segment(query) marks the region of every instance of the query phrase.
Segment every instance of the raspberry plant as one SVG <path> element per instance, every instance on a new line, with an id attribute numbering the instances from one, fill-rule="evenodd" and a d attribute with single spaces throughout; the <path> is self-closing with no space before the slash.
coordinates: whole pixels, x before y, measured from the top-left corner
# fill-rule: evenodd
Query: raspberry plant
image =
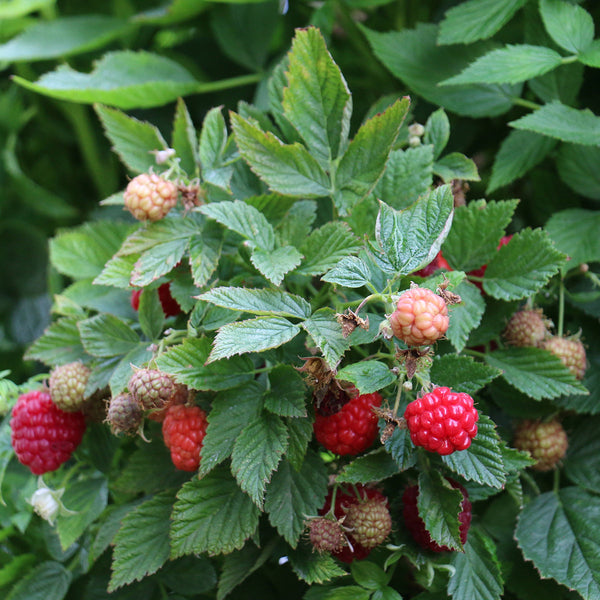
<path id="1" fill-rule="evenodd" d="M 349 25 L 351 34 L 364 33 L 375 54 L 412 92 L 385 96 L 364 111 L 316 26 L 296 30 L 289 51 L 274 67 L 255 103 L 240 101 L 232 111 L 214 106 L 199 118 L 178 98 L 168 144 L 158 125 L 125 112 L 141 96 L 119 89 L 93 99 L 98 120 L 133 181 L 167 181 L 168 208 L 138 221 L 127 211 L 127 185 L 103 201 L 93 221 L 58 232 L 49 245 L 53 270 L 70 280 L 54 298 L 51 324 L 27 350 L 27 358 L 43 364 L 45 372 L 5 394 L 16 417 L 27 394 L 49 396 L 44 388 L 52 370 L 75 362 L 88 368 L 85 412 L 75 413 L 87 430 L 72 456 L 44 447 L 42 481 L 10 438 L 29 427 L 6 416 L 2 426 L 1 488 L 13 513 L 5 519 L 8 539 L 18 531 L 44 541 L 44 553 L 9 555 L 10 567 L 0 575 L 13 585 L 8 598 L 19 600 L 50 589 L 51 598 L 234 597 L 485 599 L 547 593 L 557 598 L 600 598 L 600 483 L 598 479 L 596 348 L 572 370 L 547 347 L 510 344 L 503 335 L 512 314 L 538 305 L 556 324 L 554 339 L 566 340 L 581 327 L 584 344 L 595 330 L 597 277 L 587 264 L 600 260 L 599 249 L 582 244 L 592 211 L 570 209 L 551 218 L 545 228 L 526 226 L 516 200 L 471 198 L 465 183 L 480 181 L 476 161 L 449 149 L 450 121 L 445 110 L 421 108 L 423 125 L 413 121 L 420 96 L 453 112 L 485 116 L 501 114 L 511 93 L 522 107 L 533 108 L 513 85 L 580 62 L 598 66 L 585 9 L 557 0 L 541 0 L 537 24 L 558 48 L 542 52 L 530 44 L 491 50 L 477 39 L 493 36 L 525 2 L 465 2 L 450 10 L 439 27 L 445 62 L 456 60 L 445 86 L 422 84 L 436 69 L 403 70 L 411 61 L 427 61 L 439 26 L 385 33 Z M 558 121 L 598 118 L 551 100 L 545 106 L 521 119 L 494 163 L 490 192 L 522 176 L 552 150 L 551 137 L 567 142 L 555 158 L 560 166 L 579 153 L 573 142 L 597 145 L 587 134 L 566 139 Z M 410 441 L 413 427 L 405 410 L 442 389 L 461 400 L 461 442 L 449 452 L 430 451 Z M 569 438 L 568 452 L 550 473 L 527 469 L 534 461 L 511 442 L 519 419 L 550 420 L 559 413 Z M 140 369 L 173 388 L 157 407 L 141 405 L 126 389 Z M 336 421 L 336 434 L 368 423 L 368 435 L 346 453 L 319 443 L 320 418 Z M 401 494 L 417 481 L 412 503 L 422 523 L 423 550 L 404 522 Z M 450 402 L 443 401 L 425 438 L 458 433 Z M 187 94 L 193 83 L 180 76 L 153 89 L 163 103 Z M 474 23 L 463 55 L 456 51 L 456 14 L 469 10 Z M 422 334 L 417 339 L 399 331 L 397 310 Z M 46 94 L 53 81 L 33 83 L 18 79 L 20 84 Z M 377 398 L 348 419 L 355 398 Z M 565 176 L 576 188 L 587 180 L 579 172 Z M 90 102 L 90 89 L 82 95 L 53 96 Z M 523 146 L 534 158 L 506 149 Z M 155 60 L 128 54 L 123 61 Z M 535 94 L 552 87 L 536 81 Z M 94 67 L 102 74 L 111 57 Z M 485 61 L 509 67 L 490 70 Z M 405 308 L 402 298 L 419 296 Z M 530 66 L 516 74 L 514 64 Z"/>

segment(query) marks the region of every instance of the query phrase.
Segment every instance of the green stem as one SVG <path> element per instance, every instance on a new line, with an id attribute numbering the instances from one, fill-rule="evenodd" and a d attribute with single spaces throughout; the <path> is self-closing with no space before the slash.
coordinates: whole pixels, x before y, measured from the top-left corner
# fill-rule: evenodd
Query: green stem
<path id="1" fill-rule="evenodd" d="M 200 84 L 201 88 L 197 91 L 204 93 L 209 92 L 220 91 L 228 89 L 250 85 L 260 82 L 264 78 L 264 73 L 255 73 L 252 74 L 228 78 L 211 82 L 203 82 Z"/>
<path id="2" fill-rule="evenodd" d="M 553 488 L 554 494 L 558 494 L 560 487 L 560 471 L 557 467 L 554 471 Z"/>
<path id="3" fill-rule="evenodd" d="M 565 291 L 564 282 L 561 278 L 559 289 L 559 305 L 558 309 L 559 311 L 558 316 L 557 335 L 562 338 L 564 326 L 564 315 L 565 295 Z"/>
<path id="4" fill-rule="evenodd" d="M 533 490 L 536 495 L 540 495 L 541 491 L 540 491 L 539 487 L 532 476 L 526 471 L 522 471 L 521 476 L 525 482 L 529 483 L 528 484 Z"/>
<path id="5" fill-rule="evenodd" d="M 392 412 L 394 419 L 397 415 L 399 406 L 402 393 L 402 389 L 404 381 L 404 375 L 400 375 L 402 376 L 399 376 L 398 384 L 398 388 L 395 400 L 393 410 L 393 414 Z"/>
<path id="6" fill-rule="evenodd" d="M 534 110 L 541 108 L 540 104 L 521 98 L 517 97 L 516 98 L 512 98 L 512 100 L 513 104 Z"/>
<path id="7" fill-rule="evenodd" d="M 576 55 L 571 55 L 573 56 L 563 57 L 561 61 L 562 65 L 566 64 L 570 64 L 575 62 L 578 60 L 578 56 Z"/>
<path id="8" fill-rule="evenodd" d="M 485 354 L 481 352 L 471 349 L 467 348 L 463 349 L 463 354 L 466 354 L 474 357 L 481 358 L 485 358 Z"/>

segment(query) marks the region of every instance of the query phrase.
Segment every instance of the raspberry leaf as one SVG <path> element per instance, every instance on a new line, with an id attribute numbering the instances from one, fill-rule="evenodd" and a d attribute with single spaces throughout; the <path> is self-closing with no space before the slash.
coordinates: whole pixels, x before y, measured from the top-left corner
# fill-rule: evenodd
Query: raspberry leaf
<path id="1" fill-rule="evenodd" d="M 126 256 L 115 256 L 106 263 L 102 271 L 93 281 L 93 285 L 100 285 L 111 286 L 123 289 L 128 289 L 131 287 L 130 278 L 135 264 L 139 258 L 140 254 L 131 254 Z"/>
<path id="2" fill-rule="evenodd" d="M 269 388 L 264 397 L 264 407 L 272 413 L 280 416 L 295 417 L 307 417 L 306 402 L 306 387 L 304 381 L 297 371 L 293 367 L 286 365 L 278 365 L 269 372 Z"/>
<path id="3" fill-rule="evenodd" d="M 355 385 L 361 394 L 369 394 L 377 391 L 391 384 L 396 380 L 396 376 L 392 373 L 388 365 L 382 362 L 373 360 L 368 360 L 351 364 L 339 370 L 337 374 L 337 379 L 349 381 Z"/>
<path id="4" fill-rule="evenodd" d="M 15 584 L 7 597 L 7 600 L 62 600 L 67 593 L 72 580 L 72 576 L 71 572 L 63 567 L 60 563 L 52 561 L 44 561 L 26 575 Z"/>
<path id="5" fill-rule="evenodd" d="M 437 160 L 449 141 L 450 133 L 450 122 L 444 110 L 440 108 L 429 115 L 425 127 L 425 131 L 423 141 L 426 145 L 433 145 L 433 157 Z M 418 146 L 415 150 L 419 150 Z"/>
<path id="6" fill-rule="evenodd" d="M 556 162 L 559 174 L 561 178 L 571 189 L 584 196 L 596 200 L 600 199 L 600 176 L 597 172 L 594 167 L 600 159 L 600 148 L 596 147 L 588 147 L 575 144 L 561 144 L 558 154 Z M 598 65 L 600 65 L 600 52 L 598 52 Z M 600 51 L 600 43 L 595 44 Z"/>
<path id="7" fill-rule="evenodd" d="M 348 256 L 344 258 L 321 278 L 324 281 L 341 285 L 341 286 L 351 288 L 359 288 L 368 284 L 371 280 L 371 273 L 368 264 L 362 258 L 354 256 Z"/>
<path id="8" fill-rule="evenodd" d="M 486 307 L 485 302 L 480 292 L 474 285 L 467 281 L 461 281 L 457 287 L 452 290 L 461 297 L 462 302 L 458 304 L 449 307 L 450 320 L 449 327 L 446 333 L 447 337 L 455 348 L 457 352 L 461 352 L 465 346 L 472 330 L 478 327 L 480 323 Z"/>
<path id="9" fill-rule="evenodd" d="M 378 565 L 370 561 L 364 560 L 359 561 L 354 561 L 351 566 L 351 574 L 357 584 L 366 589 L 371 590 L 376 590 L 386 587 L 391 578 L 391 574 L 387 573 Z"/>
<path id="10" fill-rule="evenodd" d="M 461 153 L 453 152 L 436 161 L 433 166 L 433 173 L 439 176 L 445 182 L 450 183 L 455 179 L 459 179 L 467 181 L 480 181 L 480 177 L 478 173 L 477 167 L 473 161 Z"/>
<path id="11" fill-rule="evenodd" d="M 414 445 L 412 444 L 408 430 L 396 428 L 391 437 L 386 440 L 384 444 L 387 452 L 389 452 L 396 463 L 398 470 L 403 471 L 415 465 L 417 460 Z"/>
<path id="12" fill-rule="evenodd" d="M 287 459 L 296 470 L 300 470 L 304 460 L 308 446 L 313 437 L 313 429 L 312 420 L 308 418 L 286 418 L 285 420 L 289 436 L 289 445 L 286 454 Z"/>
<path id="13" fill-rule="evenodd" d="M 204 227 L 202 233 L 191 237 L 189 243 L 189 261 L 194 284 L 198 287 L 202 287 L 207 284 L 210 278 L 217 268 L 221 256 L 221 252 L 223 244 L 223 231 L 215 223 L 207 223 Z"/>
<path id="14" fill-rule="evenodd" d="M 432 365 L 430 375 L 432 381 L 437 383 L 442 382 L 456 392 L 462 392 L 474 395 L 479 390 L 501 374 L 499 370 L 478 362 L 467 356 L 462 356 L 454 354 L 447 354 L 435 358 Z"/>
<path id="15" fill-rule="evenodd" d="M 218 583 L 218 588 L 217 599 L 221 600 L 242 583 L 254 572 L 260 568 L 271 556 L 273 548 L 268 544 L 264 549 L 257 548 L 253 543 L 249 542 L 239 552 L 226 555 L 223 561 L 223 568 Z M 197 590 L 189 590 L 193 593 L 197 593 Z"/>
<path id="16" fill-rule="evenodd" d="M 86 351 L 93 356 L 103 358 L 116 356 L 127 353 L 136 348 L 140 341 L 138 334 L 126 323 L 117 317 L 110 314 L 100 314 L 79 322 L 78 326 L 81 337 L 81 341 Z"/>
<path id="17" fill-rule="evenodd" d="M 189 112 L 182 98 L 178 98 L 176 108 L 172 132 L 171 145 L 180 161 L 181 168 L 190 176 L 194 175 L 199 161 L 198 156 L 198 144 L 197 135 Z"/>
<path id="18" fill-rule="evenodd" d="M 216 107 L 209 110 L 205 116 L 199 138 L 198 157 L 200 162 L 203 181 L 224 189 L 229 190 L 230 181 L 234 171 L 232 166 L 227 164 L 227 155 L 230 145 L 231 138 L 228 138 L 226 123 L 222 113 L 222 107 Z"/>
<path id="19" fill-rule="evenodd" d="M 361 483 L 378 482 L 393 476 L 398 473 L 398 465 L 389 453 L 381 448 L 355 459 L 352 463 L 345 466 L 337 476 L 337 481 L 341 483 Z"/>
<path id="20" fill-rule="evenodd" d="M 568 52 L 577 54 L 586 50 L 590 45 L 594 37 L 594 22 L 592 16 L 584 8 L 557 0 L 540 0 L 540 13 L 546 29 L 548 33 L 556 43 Z"/>
<path id="21" fill-rule="evenodd" d="M 317 311 L 307 320 L 302 323 L 302 326 L 311 337 L 315 343 L 322 352 L 325 359 L 331 368 L 335 367 L 349 347 L 349 341 L 343 337 L 341 326 L 335 318 L 333 309 L 324 308 Z"/>
<path id="22" fill-rule="evenodd" d="M 25 354 L 25 358 L 38 360 L 50 366 L 54 366 L 80 360 L 86 355 L 82 345 L 78 328 L 78 319 L 69 317 L 64 317 L 51 324 L 46 330 L 29 348 Z"/>
<path id="23" fill-rule="evenodd" d="M 600 440 L 597 434 L 599 422 L 599 418 L 589 419 L 583 422 L 575 429 L 569 431 L 569 447 L 564 466 L 564 472 L 573 483 L 591 492 L 600 493 Z"/>
<path id="24" fill-rule="evenodd" d="M 556 213 L 549 219 L 546 225 L 546 229 L 560 251 L 571 257 L 571 264 L 577 267 L 580 263 L 600 261 L 600 241 L 595 233 L 600 225 L 600 215 L 595 211 L 580 209 L 567 209 Z"/>
<path id="25" fill-rule="evenodd" d="M 309 584 L 321 584 L 337 577 L 347 575 L 347 573 L 331 555 L 326 553 L 316 553 L 310 544 L 302 544 L 288 554 L 292 568 L 298 577 Z"/>
<path id="26" fill-rule="evenodd" d="M 297 249 L 292 246 L 282 246 L 271 251 L 267 251 L 260 249 L 256 249 L 252 252 L 251 259 L 252 264 L 270 281 L 276 286 L 280 285 L 284 277 L 288 272 L 292 271 L 301 263 L 302 255 Z"/>
<path id="27" fill-rule="evenodd" d="M 144 289 L 140 295 L 138 313 L 138 317 L 142 331 L 149 340 L 157 340 L 162 331 L 164 323 L 164 315 L 159 298 L 157 289 Z"/>

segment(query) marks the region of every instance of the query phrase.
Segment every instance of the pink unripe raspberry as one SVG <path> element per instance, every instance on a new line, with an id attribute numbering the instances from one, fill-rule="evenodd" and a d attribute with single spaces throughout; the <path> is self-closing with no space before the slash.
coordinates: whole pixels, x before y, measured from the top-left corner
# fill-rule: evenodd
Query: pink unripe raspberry
<path id="1" fill-rule="evenodd" d="M 334 519 L 325 517 L 318 517 L 309 520 L 308 529 L 309 538 L 314 549 L 321 553 L 326 552 L 332 553 L 341 551 L 347 544 L 346 537 L 341 526 L 340 522 Z"/>
<path id="2" fill-rule="evenodd" d="M 449 321 L 447 305 L 442 298 L 426 288 L 414 287 L 402 294 L 397 302 L 397 307 L 389 319 L 392 330 L 395 336 L 410 346 L 430 345 L 443 336 L 448 329 Z"/>
<path id="3" fill-rule="evenodd" d="M 529 452 L 536 462 L 531 468 L 538 471 L 550 471 L 564 458 L 568 448 L 568 440 L 566 432 L 559 421 L 555 420 L 545 422 L 530 420 L 521 421 L 515 431 L 513 444 L 515 448 Z"/>
<path id="4" fill-rule="evenodd" d="M 539 345 L 549 334 L 548 326 L 551 324 L 544 316 L 540 309 L 526 309 L 514 313 L 508 322 L 503 334 L 507 342 L 511 345 L 518 347 L 534 347 Z"/>
<path id="5" fill-rule="evenodd" d="M 575 338 L 567 338 L 558 336 L 554 336 L 543 341 L 539 346 L 555 354 L 578 380 L 584 379 L 587 364 L 585 348 L 580 340 Z"/>
<path id="6" fill-rule="evenodd" d="M 124 193 L 125 206 L 136 219 L 143 221 L 156 221 L 164 218 L 177 202 L 178 194 L 177 186 L 171 182 L 153 173 L 145 173 L 135 177 L 129 183 Z"/>

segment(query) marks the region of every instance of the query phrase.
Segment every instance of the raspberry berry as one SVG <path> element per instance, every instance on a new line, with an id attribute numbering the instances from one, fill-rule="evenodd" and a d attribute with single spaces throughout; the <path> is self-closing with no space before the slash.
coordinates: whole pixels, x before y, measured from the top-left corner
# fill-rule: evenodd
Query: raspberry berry
<path id="1" fill-rule="evenodd" d="M 371 446 L 377 436 L 378 430 L 378 419 L 371 408 L 381 406 L 382 398 L 378 392 L 370 394 L 356 395 L 337 412 L 327 416 L 317 413 L 313 427 L 317 441 L 330 451 L 340 455 L 357 455 Z"/>
<path id="2" fill-rule="evenodd" d="M 173 393 L 167 402 L 162 408 L 150 411 L 147 415 L 149 419 L 161 423 L 163 422 L 167 412 L 170 407 L 176 405 L 181 405 L 185 404 L 191 400 L 193 395 L 185 385 L 181 384 L 175 384 Z"/>
<path id="3" fill-rule="evenodd" d="M 310 519 L 308 524 L 309 538 L 314 549 L 321 553 L 326 552 L 332 553 L 341 551 L 347 544 L 346 537 L 339 521 L 329 518 L 321 517 Z"/>
<path id="4" fill-rule="evenodd" d="M 83 410 L 85 402 L 85 388 L 91 372 L 89 368 L 80 362 L 72 362 L 55 368 L 51 371 L 48 385 L 52 401 L 62 410 L 69 412 L 73 412 Z"/>
<path id="5" fill-rule="evenodd" d="M 179 315 L 182 311 L 181 307 L 171 294 L 170 289 L 170 283 L 166 282 L 159 286 L 158 291 L 159 298 L 163 312 L 166 317 L 175 316 Z M 140 297 L 143 290 L 139 289 L 137 290 L 133 290 L 131 294 L 131 305 L 135 312 L 139 310 Z"/>
<path id="6" fill-rule="evenodd" d="M 418 507 L 417 503 L 419 491 L 418 485 L 406 487 L 402 497 L 403 505 L 403 515 L 406 527 L 416 541 L 422 548 L 436 552 L 448 551 L 452 549 L 444 545 L 440 545 L 433 541 L 429 533 L 425 527 L 425 523 L 418 513 Z M 456 489 L 460 490 L 463 496 L 461 504 L 461 510 L 458 516 L 460 537 L 462 545 L 466 543 L 472 516 L 472 506 L 465 488 L 457 482 L 448 478 L 448 482 Z"/>
<path id="7" fill-rule="evenodd" d="M 431 263 L 430 263 L 425 267 L 419 270 L 414 273 L 416 275 L 424 278 L 428 277 L 437 271 L 441 269 L 448 271 L 452 270 L 450 266 L 444 257 L 440 250 Z"/>
<path id="8" fill-rule="evenodd" d="M 355 541 L 367 549 L 371 549 L 383 543 L 390 533 L 392 525 L 388 499 L 381 495 L 351 505 L 348 511 L 344 525 L 349 528 Z"/>
<path id="9" fill-rule="evenodd" d="M 543 341 L 539 346 L 555 354 L 579 381 L 584 378 L 587 365 L 585 348 L 580 340 L 575 338 L 568 338 L 557 336 L 553 336 Z"/>
<path id="10" fill-rule="evenodd" d="M 454 452 L 467 449 L 477 433 L 477 422 L 479 417 L 471 396 L 465 393 L 452 392 L 449 387 L 436 387 L 433 391 L 409 403 L 404 414 L 412 442 L 417 446 L 423 447 L 427 450 L 442 455 L 448 455 Z"/>
<path id="11" fill-rule="evenodd" d="M 507 342 L 511 345 L 519 347 L 534 347 L 539 345 L 549 334 L 548 326 L 550 325 L 549 320 L 545 318 L 541 309 L 526 309 L 514 313 L 508 322 L 503 334 Z"/>
<path id="12" fill-rule="evenodd" d="M 529 452 L 536 462 L 531 468 L 538 471 L 550 471 L 564 458 L 568 448 L 568 439 L 565 431 L 560 422 L 556 420 L 545 422 L 530 420 L 524 420 L 516 427 L 513 444 L 515 448 Z"/>
<path id="13" fill-rule="evenodd" d="M 144 368 L 146 369 L 136 369 L 134 373 L 129 380 L 128 385 L 128 389 L 134 399 L 140 403 L 145 410 L 161 409 L 166 405 L 175 391 L 175 382 L 171 376 L 158 370 Z"/>
<path id="14" fill-rule="evenodd" d="M 143 221 L 156 221 L 164 218 L 177 202 L 178 194 L 177 186 L 171 182 L 153 173 L 145 173 L 137 176 L 129 182 L 124 193 L 125 206 L 136 219 Z"/>
<path id="15" fill-rule="evenodd" d="M 176 468 L 185 471 L 195 471 L 199 466 L 201 458 L 201 449 L 208 424 L 205 412 L 197 406 L 173 405 L 167 411 L 162 426 L 163 437 L 165 444 L 170 450 L 172 461 Z"/>
<path id="16" fill-rule="evenodd" d="M 122 393 L 111 398 L 107 412 L 106 420 L 109 424 L 112 432 L 116 435 L 123 433 L 129 435 L 135 434 L 141 426 L 143 419 L 143 407 L 130 393 Z"/>
<path id="17" fill-rule="evenodd" d="M 31 391 L 19 397 L 13 409 L 10 423 L 11 429 L 11 443 L 19 461 L 30 468 L 33 474 L 40 475 L 57 469 L 68 460 L 81 441 L 86 428 L 85 419 L 81 412 L 65 412 L 58 408 L 51 399 L 50 394 L 44 391 Z"/>
<path id="18" fill-rule="evenodd" d="M 402 293 L 397 302 L 397 307 L 390 317 L 389 321 L 394 335 L 410 346 L 430 345 L 443 336 L 448 329 L 449 321 L 447 305 L 442 298 L 430 290 L 418 287 L 414 287 Z"/>

